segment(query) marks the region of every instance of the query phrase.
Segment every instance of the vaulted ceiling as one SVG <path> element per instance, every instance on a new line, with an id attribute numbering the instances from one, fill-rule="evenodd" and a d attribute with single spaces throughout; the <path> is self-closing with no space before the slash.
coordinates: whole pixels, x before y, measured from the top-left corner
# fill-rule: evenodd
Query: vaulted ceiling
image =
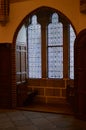
<path id="1" fill-rule="evenodd" d="M 80 11 L 81 13 L 85 13 L 86 15 L 86 0 L 80 0 Z M 24 1 L 30 1 L 28 0 L 10 0 L 10 3 L 12 3 Z"/>

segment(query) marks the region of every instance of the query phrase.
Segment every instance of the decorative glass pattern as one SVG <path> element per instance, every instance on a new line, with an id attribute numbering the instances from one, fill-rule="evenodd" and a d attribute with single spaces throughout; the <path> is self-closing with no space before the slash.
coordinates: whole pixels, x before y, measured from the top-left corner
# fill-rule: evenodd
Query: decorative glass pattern
<path id="1" fill-rule="evenodd" d="M 54 13 L 52 16 L 52 21 L 48 26 L 48 78 L 63 78 L 63 27 L 62 23 L 59 22 L 59 18 L 57 14 L 58 13 Z"/>
<path id="2" fill-rule="evenodd" d="M 75 33 L 71 25 L 70 26 L 70 78 L 73 79 L 74 79 L 74 41 L 76 37 Z"/>
<path id="3" fill-rule="evenodd" d="M 29 78 L 41 78 L 41 28 L 40 24 L 37 23 L 37 17 L 35 14 L 32 18 L 32 22 L 28 27 L 28 67 L 29 69 L 28 70 Z"/>
<path id="4" fill-rule="evenodd" d="M 27 55 L 26 57 L 27 53 L 27 49 L 25 48 L 27 48 L 26 43 L 18 42 L 16 42 L 16 63 L 17 61 L 16 68 L 16 82 L 17 84 L 22 83 L 26 81 L 27 74 L 26 70 L 27 72 L 26 68 L 27 60 L 26 59 Z"/>
<path id="5" fill-rule="evenodd" d="M 48 56 L 48 77 L 51 78 L 62 78 L 63 74 L 63 62 L 62 64 L 63 58 L 63 48 L 61 47 L 49 47 L 48 50 L 49 55 Z"/>

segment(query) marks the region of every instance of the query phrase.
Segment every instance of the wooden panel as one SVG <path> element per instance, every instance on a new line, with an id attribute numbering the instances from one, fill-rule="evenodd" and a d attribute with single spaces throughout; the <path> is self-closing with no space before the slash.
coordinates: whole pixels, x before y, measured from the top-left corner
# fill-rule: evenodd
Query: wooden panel
<path id="1" fill-rule="evenodd" d="M 46 88 L 46 94 L 45 92 L 46 96 L 60 96 L 60 89 L 54 89 L 56 88 L 50 89 L 52 88 Z"/>
<path id="2" fill-rule="evenodd" d="M 65 86 L 65 81 L 64 80 L 52 79 L 48 79 L 44 78 L 42 79 L 28 79 L 28 85 L 31 86 L 35 86 L 48 87 L 60 87 L 64 88 Z"/>
<path id="3" fill-rule="evenodd" d="M 10 108 L 11 106 L 11 60 L 10 59 L 11 53 L 10 49 L 11 45 L 9 44 L 0 44 L 0 108 Z"/>
<path id="4" fill-rule="evenodd" d="M 74 63 L 75 71 L 75 77 L 74 81 L 75 91 L 75 107 L 76 105 L 75 110 L 76 114 L 79 118 L 84 119 L 86 120 L 86 29 L 84 30 L 82 30 L 78 35 L 75 42 L 75 49 L 74 47 L 75 53 L 74 51 L 75 57 Z"/>

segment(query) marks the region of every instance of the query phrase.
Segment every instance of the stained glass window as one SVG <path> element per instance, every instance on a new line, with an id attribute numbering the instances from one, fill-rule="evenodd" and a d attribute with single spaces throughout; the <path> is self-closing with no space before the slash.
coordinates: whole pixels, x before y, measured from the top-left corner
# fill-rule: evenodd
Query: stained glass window
<path id="1" fill-rule="evenodd" d="M 28 70 L 29 78 L 41 78 L 41 28 L 40 23 L 39 25 L 37 21 L 37 17 L 35 14 L 32 18 L 32 22 L 31 23 L 28 27 Z"/>
<path id="2" fill-rule="evenodd" d="M 48 26 L 48 78 L 63 78 L 63 27 L 62 23 L 59 22 L 59 15 L 58 17 L 57 13 L 54 13 L 52 16 L 52 20 L 50 24 Z"/>
<path id="3" fill-rule="evenodd" d="M 69 39 L 70 39 L 69 42 L 68 50 L 69 62 L 67 61 L 65 62 L 69 63 L 69 65 L 68 72 L 65 72 L 65 70 L 62 69 L 66 67 L 62 67 L 66 65 L 64 64 L 63 63 L 64 59 L 63 52 L 64 50 L 64 55 L 65 53 L 65 47 L 63 48 L 63 43 L 66 47 L 67 45 L 63 40 L 63 32 L 64 34 L 63 27 L 63 22 L 62 24 L 59 20 L 59 15 L 57 13 L 53 13 L 51 19 L 51 23 L 48 24 L 47 29 L 46 37 L 47 37 L 47 49 L 46 48 L 42 48 L 41 44 L 43 44 L 46 44 L 46 39 L 45 39 L 45 43 L 44 42 L 44 41 L 40 41 L 42 40 L 41 34 L 42 34 L 41 26 L 42 25 L 37 22 L 37 16 L 35 15 L 32 16 L 31 21 L 31 22 L 28 27 L 28 74 L 29 78 L 42 78 L 42 62 L 44 66 L 44 60 L 43 62 L 42 56 L 43 54 L 46 58 L 47 56 L 47 62 L 45 62 L 45 67 L 47 67 L 46 72 L 47 70 L 47 74 L 46 74 L 48 78 L 56 78 L 60 79 L 64 77 L 63 74 L 63 70 L 64 72 L 64 73 L 68 73 L 69 71 L 69 77 L 70 79 L 74 79 L 74 45 L 75 35 L 74 31 L 71 24 L 70 26 L 69 24 L 69 32 L 65 32 L 70 34 L 69 37 L 65 37 Z M 45 55 L 41 52 L 43 52 L 43 49 L 45 49 L 47 55 Z"/>
<path id="4" fill-rule="evenodd" d="M 74 79 L 74 41 L 76 36 L 74 31 L 71 25 L 70 26 L 70 78 L 73 79 Z"/>
<path id="5" fill-rule="evenodd" d="M 53 13 L 53 14 L 49 10 L 48 15 L 42 15 L 40 14 L 44 11 L 42 9 L 42 12 L 33 14 L 28 18 L 27 19 L 19 32 L 16 42 L 16 47 L 17 47 L 16 51 L 17 57 L 16 55 L 17 66 L 16 64 L 17 78 L 17 82 L 25 82 L 26 78 L 36 78 L 36 79 L 41 78 L 45 78 L 62 79 L 66 79 L 64 78 L 70 79 L 68 80 L 74 79 L 74 41 L 76 37 L 76 35 L 72 26 L 64 17 L 57 12 Z M 28 24 L 27 22 L 28 19 Z"/>

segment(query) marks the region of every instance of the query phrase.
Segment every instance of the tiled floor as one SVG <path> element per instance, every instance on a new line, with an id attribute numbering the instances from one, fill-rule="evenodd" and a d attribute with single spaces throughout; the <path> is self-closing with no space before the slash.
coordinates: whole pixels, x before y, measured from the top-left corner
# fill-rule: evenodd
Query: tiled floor
<path id="1" fill-rule="evenodd" d="M 33 104 L 28 105 L 30 106 L 18 107 L 18 109 L 23 110 L 28 110 L 35 111 L 46 112 L 50 112 L 64 114 L 73 114 L 73 110 L 69 104 L 60 104 L 56 105 L 46 104 L 39 104 L 35 103 L 37 104 L 33 103 Z"/>
<path id="2" fill-rule="evenodd" d="M 17 110 L 9 110 L 7 111 L 0 111 L 0 130 L 86 130 L 86 121 L 79 120 L 75 118 L 73 117 L 75 116 L 70 115 L 50 113 L 36 112 L 20 110 L 21 111 Z"/>

